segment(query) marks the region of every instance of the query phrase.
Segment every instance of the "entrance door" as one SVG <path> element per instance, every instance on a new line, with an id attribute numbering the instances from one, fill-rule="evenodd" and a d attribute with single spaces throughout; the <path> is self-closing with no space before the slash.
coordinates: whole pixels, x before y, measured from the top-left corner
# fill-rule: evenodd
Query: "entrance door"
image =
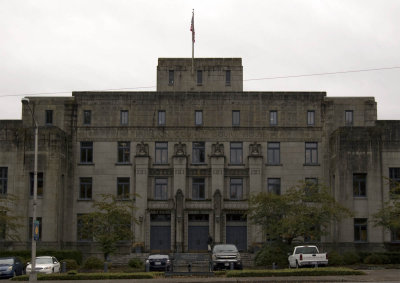
<path id="1" fill-rule="evenodd" d="M 227 214 L 226 217 L 227 220 L 226 225 L 226 243 L 229 244 L 235 244 L 239 251 L 243 251 L 247 250 L 247 221 L 246 217 L 240 214 Z"/>
<path id="2" fill-rule="evenodd" d="M 170 214 L 151 214 L 150 233 L 150 250 L 153 252 L 169 252 L 171 249 L 171 235 L 170 218 Z"/>
<path id="3" fill-rule="evenodd" d="M 209 232 L 209 220 L 208 214 L 189 214 L 188 231 L 188 248 L 189 252 L 207 252 L 207 243 Z"/>

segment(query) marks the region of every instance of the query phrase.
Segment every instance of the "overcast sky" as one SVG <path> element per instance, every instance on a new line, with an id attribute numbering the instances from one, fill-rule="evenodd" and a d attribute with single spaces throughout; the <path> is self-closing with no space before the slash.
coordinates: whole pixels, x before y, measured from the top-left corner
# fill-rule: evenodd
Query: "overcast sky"
<path id="1" fill-rule="evenodd" d="M 54 96 L 70 96 L 72 91 L 119 89 L 136 90 L 155 90 L 157 57 L 191 57 L 191 42 L 190 21 L 195 8 L 195 28 L 196 32 L 195 57 L 242 57 L 244 70 L 244 91 L 326 91 L 328 96 L 373 96 L 378 102 L 378 119 L 400 119 L 399 103 L 400 89 L 400 0 L 286 0 L 238 1 L 200 0 L 196 1 L 180 0 L 157 1 L 149 0 L 36 0 L 32 1 L 12 0 L 0 0 L 0 119 L 21 119 L 21 97 L 48 93 Z M 377 71 L 354 72 L 328 75 L 285 78 L 274 78 L 281 77 L 362 70 L 385 69 Z"/>

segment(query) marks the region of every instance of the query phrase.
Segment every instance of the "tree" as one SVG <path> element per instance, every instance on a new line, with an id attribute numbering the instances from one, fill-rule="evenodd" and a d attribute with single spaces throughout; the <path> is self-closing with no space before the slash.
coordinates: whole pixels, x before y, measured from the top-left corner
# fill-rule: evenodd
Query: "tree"
<path id="1" fill-rule="evenodd" d="M 389 185 L 390 183 L 390 200 L 386 201 L 383 206 L 378 212 L 373 215 L 373 221 L 375 222 L 375 226 L 381 226 L 399 234 L 400 234 L 400 183 L 390 180 Z"/>
<path id="2" fill-rule="evenodd" d="M 132 224 L 137 221 L 133 216 L 134 206 L 131 200 L 119 200 L 116 196 L 109 194 L 101 194 L 101 200 L 95 200 L 92 205 L 95 211 L 85 214 L 80 215 L 78 221 L 80 225 L 78 233 L 84 238 L 91 238 L 100 244 L 105 259 L 106 261 L 109 255 L 116 251 L 118 242 L 125 241 L 131 242 L 133 237 L 132 228 Z"/>
<path id="3" fill-rule="evenodd" d="M 7 194 L 6 196 L 0 198 L 0 239 L 7 240 L 20 241 L 20 236 L 19 229 L 21 226 L 21 217 L 12 214 L 11 212 L 16 210 L 15 209 L 17 201 L 17 197 L 11 194 Z"/>
<path id="4" fill-rule="evenodd" d="M 329 187 L 319 184 L 302 182 L 298 186 L 291 188 L 283 195 L 278 195 L 271 193 L 260 193 L 250 197 L 250 207 L 249 211 L 250 217 L 254 223 L 260 225 L 270 240 L 277 240 L 285 242 L 290 245 L 295 238 L 302 237 L 306 237 L 312 239 L 318 239 L 329 232 L 329 226 L 334 221 L 338 221 L 346 217 L 350 217 L 352 214 L 350 210 L 340 205 L 330 193 Z"/>

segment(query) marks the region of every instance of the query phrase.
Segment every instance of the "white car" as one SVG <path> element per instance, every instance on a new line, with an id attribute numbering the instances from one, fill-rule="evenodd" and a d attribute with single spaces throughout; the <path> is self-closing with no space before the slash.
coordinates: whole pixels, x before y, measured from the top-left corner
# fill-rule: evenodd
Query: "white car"
<path id="1" fill-rule="evenodd" d="M 36 257 L 35 269 L 37 273 L 44 273 L 48 274 L 53 273 L 59 273 L 60 271 L 60 263 L 55 257 L 49 256 L 39 256 L 41 257 Z M 26 274 L 30 274 L 31 272 L 32 267 L 30 262 L 29 262 L 26 268 Z"/>

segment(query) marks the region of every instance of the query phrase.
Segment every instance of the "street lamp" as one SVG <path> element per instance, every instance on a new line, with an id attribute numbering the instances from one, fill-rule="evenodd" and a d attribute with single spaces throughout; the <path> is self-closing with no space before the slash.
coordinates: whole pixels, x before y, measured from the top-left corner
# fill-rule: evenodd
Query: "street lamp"
<path id="1" fill-rule="evenodd" d="M 37 276 L 35 268 L 36 266 L 36 245 L 35 232 L 35 228 L 37 209 L 37 178 L 38 156 L 38 124 L 35 118 L 31 107 L 29 103 L 30 102 L 28 98 L 22 98 L 22 104 L 27 106 L 31 114 L 32 118 L 34 122 L 35 132 L 34 157 L 34 182 L 33 187 L 34 185 L 33 194 L 32 227 L 32 236 L 31 259 L 31 272 L 29 278 L 29 282 L 37 281 Z"/>

